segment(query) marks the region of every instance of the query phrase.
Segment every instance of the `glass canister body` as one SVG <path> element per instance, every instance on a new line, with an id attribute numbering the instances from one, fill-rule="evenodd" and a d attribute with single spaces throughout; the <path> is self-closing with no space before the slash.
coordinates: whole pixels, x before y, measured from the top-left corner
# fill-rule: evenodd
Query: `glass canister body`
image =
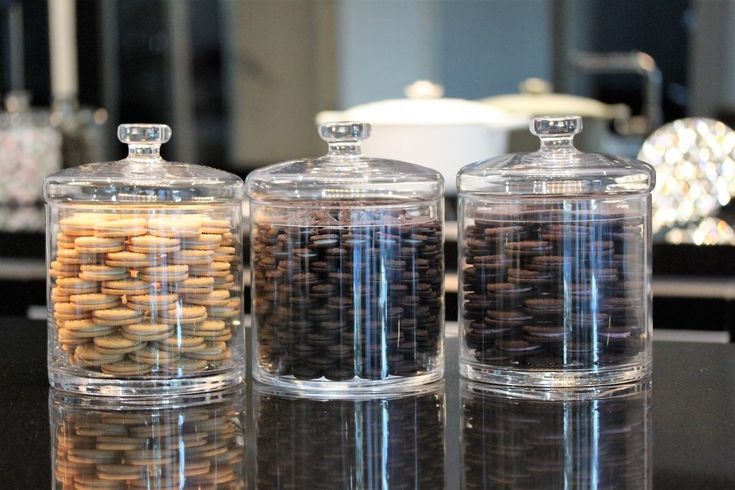
<path id="1" fill-rule="evenodd" d="M 49 379 L 52 385 L 63 390 L 120 396 L 155 395 L 166 393 L 190 393 L 219 389 L 244 380 L 244 357 L 242 279 L 242 181 L 233 175 L 201 167 L 145 159 L 77 167 L 47 179 L 48 347 Z M 207 190 L 197 189 L 197 180 L 203 185 L 235 186 L 232 199 L 209 195 Z M 121 131 L 135 131 L 141 126 L 122 127 Z M 111 172 L 112 185 L 103 175 Z"/>
<path id="2" fill-rule="evenodd" d="M 441 378 L 443 374 L 443 328 L 444 322 L 443 277 L 443 201 L 440 195 L 428 200 L 415 199 L 357 198 L 350 199 L 268 200 L 268 195 L 251 200 L 251 237 L 252 301 L 254 344 L 253 366 L 255 379 L 271 384 L 300 389 L 330 391 L 366 391 L 420 384 Z M 347 160 L 341 171 L 348 174 L 365 162 Z M 441 190 L 441 176 L 427 169 L 429 177 L 436 178 Z M 327 194 L 341 194 L 326 183 Z M 376 184 L 367 177 L 365 187 Z M 376 170 L 368 164 L 365 172 Z"/>
<path id="3" fill-rule="evenodd" d="M 627 382 L 649 376 L 651 367 L 651 305 L 650 182 L 641 181 L 639 192 L 611 192 L 594 186 L 617 185 L 615 178 L 625 183 L 634 169 L 626 167 L 620 176 L 610 177 L 610 168 L 595 169 L 596 160 L 588 161 L 574 149 L 574 155 L 548 163 L 548 174 L 536 173 L 527 165 L 511 178 L 508 188 L 514 188 L 513 178 L 539 193 L 511 194 L 481 192 L 460 192 L 459 207 L 461 373 L 468 378 L 495 383 L 524 386 L 569 387 Z M 548 153 L 540 152 L 546 160 L 554 156 L 555 149 Z M 644 166 L 641 175 L 650 175 Z"/>

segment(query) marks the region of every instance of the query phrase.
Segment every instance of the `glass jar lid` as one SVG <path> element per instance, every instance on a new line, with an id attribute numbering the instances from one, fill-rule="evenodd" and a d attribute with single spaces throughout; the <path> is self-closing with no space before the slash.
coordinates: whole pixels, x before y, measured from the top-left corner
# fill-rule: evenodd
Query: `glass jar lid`
<path id="1" fill-rule="evenodd" d="M 655 185 L 655 171 L 650 165 L 634 159 L 594 153 L 583 153 L 573 146 L 573 137 L 582 131 L 582 118 L 578 116 L 536 117 L 530 123 L 530 131 L 541 139 L 541 146 L 537 152 L 504 155 L 465 166 L 457 175 L 457 185 L 459 192 L 504 195 L 536 195 L 573 196 L 595 194 L 649 193 Z"/>
<path id="2" fill-rule="evenodd" d="M 319 125 L 319 135 L 329 146 L 328 153 L 322 157 L 290 161 L 265 167 L 250 173 L 246 180 L 246 193 L 253 201 L 262 202 L 278 201 L 304 204 L 322 205 L 326 202 L 335 203 L 341 206 L 356 206 L 373 204 L 377 202 L 394 203 L 436 200 L 443 196 L 444 180 L 439 172 L 416 164 L 386 159 L 364 157 L 361 152 L 360 141 L 369 137 L 371 128 L 370 124 L 362 122 L 331 122 Z"/>
<path id="3" fill-rule="evenodd" d="M 152 203 L 201 204 L 242 200 L 243 194 L 243 181 L 237 175 L 205 166 L 165 161 L 160 154 L 161 145 L 169 141 L 172 132 L 169 126 L 162 124 L 123 124 L 118 127 L 118 137 L 121 142 L 128 144 L 129 150 L 127 158 L 115 162 L 91 163 L 63 170 L 47 177 L 44 184 L 44 197 L 47 202 L 69 201 L 76 202 L 131 203 L 145 204 Z"/>

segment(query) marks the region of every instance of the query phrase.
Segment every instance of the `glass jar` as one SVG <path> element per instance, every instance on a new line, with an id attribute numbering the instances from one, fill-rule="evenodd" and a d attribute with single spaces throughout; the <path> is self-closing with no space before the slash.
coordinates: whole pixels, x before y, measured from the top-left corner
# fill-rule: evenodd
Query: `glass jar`
<path id="1" fill-rule="evenodd" d="M 51 390 L 49 396 L 52 489 L 102 488 L 109 489 L 247 488 L 246 460 L 245 391 L 240 386 L 195 398 L 176 396 L 149 400 L 151 404 L 121 404 L 119 400 Z"/>
<path id="2" fill-rule="evenodd" d="M 439 382 L 421 386 L 408 392 L 393 393 L 382 396 L 344 397 L 336 399 L 321 399 L 301 396 L 297 393 L 281 391 L 270 386 L 256 385 L 254 396 L 254 427 L 256 487 L 260 489 L 379 488 L 419 489 L 424 488 L 447 488 L 445 474 L 445 399 L 443 383 Z"/>
<path id="3" fill-rule="evenodd" d="M 242 326 L 242 180 L 237 176 L 212 168 L 163 161 L 159 153 L 161 144 L 168 141 L 172 131 L 165 125 L 128 124 L 118 127 L 118 138 L 129 145 L 129 157 L 117 162 L 88 164 L 56 173 L 46 178 L 44 189 L 47 213 L 48 317 L 48 367 L 50 384 L 60 389 L 116 396 L 208 391 L 239 383 L 244 379 L 244 340 Z"/>
<path id="4" fill-rule="evenodd" d="M 536 117 L 531 124 L 531 131 L 541 139 L 541 148 L 536 153 L 507 155 L 469 165 L 458 174 L 459 202 L 460 292 L 460 372 L 465 376 L 479 381 L 530 387 L 570 387 L 625 382 L 649 376 L 651 367 L 651 193 L 656 175 L 648 164 L 619 157 L 580 153 L 573 145 L 573 136 L 581 131 L 581 117 Z"/>
<path id="5" fill-rule="evenodd" d="M 248 176 L 245 187 L 251 202 L 251 246 L 254 377 L 260 381 L 288 387 L 329 391 L 374 391 L 382 388 L 421 384 L 443 377 L 443 327 L 444 323 L 443 276 L 443 179 L 438 172 L 410 163 L 362 157 L 359 142 L 370 135 L 369 123 L 343 122 L 320 125 L 320 136 L 330 145 L 328 154 L 319 158 L 287 162 L 259 169 Z"/>
<path id="6" fill-rule="evenodd" d="M 552 399 L 519 397 L 516 390 L 495 391 L 488 389 L 491 385 L 463 380 L 460 385 L 461 455 L 460 463 L 462 488 L 510 488 L 537 489 L 595 488 L 652 489 L 653 464 L 652 455 L 651 385 L 649 381 L 620 385 L 586 393 L 547 393 Z"/>

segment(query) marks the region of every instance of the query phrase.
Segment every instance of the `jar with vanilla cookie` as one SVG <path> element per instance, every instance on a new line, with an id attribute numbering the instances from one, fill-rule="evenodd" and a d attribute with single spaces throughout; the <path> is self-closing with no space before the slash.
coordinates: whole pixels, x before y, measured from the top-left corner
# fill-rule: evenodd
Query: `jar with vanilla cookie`
<path id="1" fill-rule="evenodd" d="M 93 163 L 61 171 L 46 178 L 44 187 L 47 215 L 48 312 L 48 369 L 51 386 L 70 391 L 117 396 L 154 396 L 167 393 L 194 393 L 223 388 L 244 380 L 243 300 L 242 295 L 242 180 L 233 174 L 207 167 L 163 161 L 159 148 L 172 137 L 169 126 L 154 124 L 126 124 L 117 128 L 120 141 L 129 145 L 128 157 L 117 162 Z"/>

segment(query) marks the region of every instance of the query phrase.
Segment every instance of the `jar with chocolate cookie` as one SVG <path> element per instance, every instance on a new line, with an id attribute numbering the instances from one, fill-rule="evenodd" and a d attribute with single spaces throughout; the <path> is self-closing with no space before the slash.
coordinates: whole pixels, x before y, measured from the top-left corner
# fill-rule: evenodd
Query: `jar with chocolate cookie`
<path id="1" fill-rule="evenodd" d="M 444 296 L 443 291 L 443 179 L 438 172 L 410 163 L 362 157 L 359 142 L 369 136 L 370 127 L 367 123 L 345 122 L 320 125 L 320 135 L 329 145 L 329 153 L 321 158 L 290 161 L 256 170 L 247 177 L 246 190 L 250 199 L 251 233 L 252 295 L 254 353 L 252 361 L 255 378 L 266 383 L 303 390 L 369 392 L 421 384 L 443 377 Z"/>
<path id="2" fill-rule="evenodd" d="M 239 177 L 216 169 L 188 164 L 167 162 L 160 157 L 160 147 L 172 135 L 169 126 L 152 124 L 128 124 L 118 127 L 118 138 L 129 145 L 128 157 L 117 162 L 93 163 L 65 170 L 47 177 L 44 186 L 47 214 L 48 304 L 48 367 L 50 384 L 63 390 L 115 396 L 156 396 L 169 393 L 195 393 L 226 387 L 243 381 L 245 368 L 243 328 L 242 273 L 242 228 L 243 182 Z"/>
<path id="3" fill-rule="evenodd" d="M 582 130 L 580 117 L 538 117 L 531 122 L 531 131 L 542 140 L 538 152 L 501 156 L 466 166 L 458 175 L 459 203 L 460 335 L 461 341 L 460 372 L 473 380 L 524 387 L 577 387 L 626 382 L 648 377 L 651 369 L 651 192 L 655 183 L 654 169 L 642 162 L 613 156 L 581 153 L 573 146 L 573 136 Z"/>

